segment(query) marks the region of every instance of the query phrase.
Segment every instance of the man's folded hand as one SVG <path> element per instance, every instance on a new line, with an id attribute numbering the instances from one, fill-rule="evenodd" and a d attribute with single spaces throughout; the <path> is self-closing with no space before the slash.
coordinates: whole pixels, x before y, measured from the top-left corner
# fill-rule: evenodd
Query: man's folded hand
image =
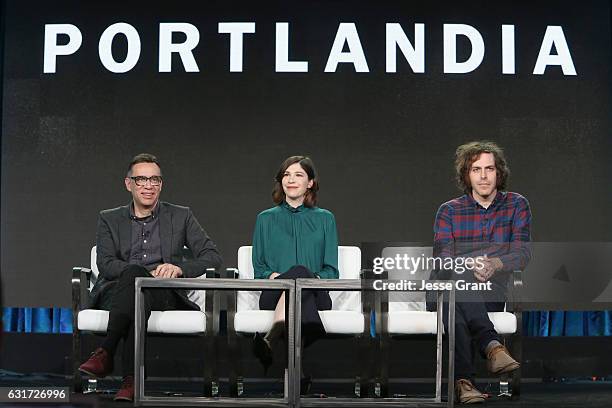
<path id="1" fill-rule="evenodd" d="M 156 269 L 150 272 L 156 278 L 177 278 L 183 275 L 181 268 L 177 266 L 172 264 L 167 263 L 158 265 Z"/>

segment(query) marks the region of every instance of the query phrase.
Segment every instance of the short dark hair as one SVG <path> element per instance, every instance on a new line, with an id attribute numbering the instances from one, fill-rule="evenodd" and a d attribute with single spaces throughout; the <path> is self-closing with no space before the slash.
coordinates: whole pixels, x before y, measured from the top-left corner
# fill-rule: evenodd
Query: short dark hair
<path id="1" fill-rule="evenodd" d="M 482 153 L 489 153 L 493 154 L 497 173 L 496 176 L 496 188 L 501 191 L 505 191 L 510 174 L 510 170 L 504 155 L 503 149 L 494 142 L 493 141 L 474 141 L 459 146 L 456 150 L 455 166 L 456 174 L 456 181 L 459 188 L 466 194 L 470 194 L 472 190 L 468 174 L 473 163 L 479 158 Z"/>
<path id="2" fill-rule="evenodd" d="M 274 182 L 275 182 L 272 193 L 273 202 L 278 205 L 282 203 L 285 199 L 285 193 L 282 186 L 282 179 L 287 168 L 296 163 L 298 163 L 306 173 L 309 181 L 313 181 L 312 187 L 306 190 L 303 204 L 307 207 L 314 207 L 317 203 L 317 193 L 319 189 L 319 182 L 313 161 L 308 156 L 291 156 L 283 161 L 276 175 Z"/>
<path id="3" fill-rule="evenodd" d="M 130 177 L 132 173 L 132 169 L 135 164 L 144 163 L 155 163 L 160 169 L 160 175 L 161 173 L 161 166 L 159 161 L 156 156 L 153 155 L 148 153 L 140 153 L 133 157 L 128 167 L 127 176 L 128 177 Z"/>

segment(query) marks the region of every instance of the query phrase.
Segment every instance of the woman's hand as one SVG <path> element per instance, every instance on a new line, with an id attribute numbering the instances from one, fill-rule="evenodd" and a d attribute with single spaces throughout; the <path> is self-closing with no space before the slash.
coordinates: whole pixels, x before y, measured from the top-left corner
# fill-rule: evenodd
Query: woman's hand
<path id="1" fill-rule="evenodd" d="M 281 274 L 278 274 L 280 273 L 274 272 L 270 274 L 269 279 L 274 279 Z"/>

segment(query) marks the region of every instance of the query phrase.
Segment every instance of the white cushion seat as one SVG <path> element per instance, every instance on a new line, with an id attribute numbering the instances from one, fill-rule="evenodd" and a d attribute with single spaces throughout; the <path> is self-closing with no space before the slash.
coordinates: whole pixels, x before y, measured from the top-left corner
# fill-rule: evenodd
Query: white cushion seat
<path id="1" fill-rule="evenodd" d="M 205 332 L 206 328 L 206 314 L 200 311 L 170 310 L 172 311 L 152 311 L 148 323 L 148 333 L 192 334 Z M 90 309 L 79 311 L 78 318 L 78 329 L 82 331 L 89 331 L 101 333 L 105 333 L 108 325 L 109 312 L 104 310 Z"/>
<path id="2" fill-rule="evenodd" d="M 364 315 L 360 312 L 336 310 L 331 310 L 327 311 L 318 311 L 325 329 L 328 334 L 360 334 L 364 332 Z"/>
<path id="3" fill-rule="evenodd" d="M 327 334 L 358 334 L 364 332 L 364 319 L 362 313 L 353 311 L 331 310 L 327 311 L 318 311 Z M 262 310 L 246 310 L 236 313 L 234 320 L 234 325 L 237 332 L 248 333 L 265 333 L 270 330 L 273 321 L 274 311 Z"/>
<path id="4" fill-rule="evenodd" d="M 249 333 L 253 333 L 257 332 L 262 333 L 269 331 L 273 323 L 274 311 L 262 310 L 244 310 L 235 314 L 234 323 L 237 332 Z"/>
<path id="5" fill-rule="evenodd" d="M 389 334 L 436 334 L 437 330 L 437 316 L 436 312 L 422 311 L 396 311 L 388 314 L 388 330 Z M 489 312 L 488 315 L 498 334 L 515 334 L 517 327 L 517 322 L 516 317 L 513 313 L 507 312 Z"/>

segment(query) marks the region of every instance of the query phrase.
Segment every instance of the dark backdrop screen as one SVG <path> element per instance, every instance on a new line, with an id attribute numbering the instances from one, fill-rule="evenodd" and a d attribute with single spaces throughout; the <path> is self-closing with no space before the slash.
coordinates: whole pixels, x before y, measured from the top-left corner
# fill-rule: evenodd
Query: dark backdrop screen
<path id="1" fill-rule="evenodd" d="M 322 1 L 280 2 L 227 1 L 146 3 L 129 2 L 9 1 L 4 3 L 2 141 L 1 266 L 7 306 L 69 306 L 71 266 L 88 264 L 99 210 L 126 204 L 130 198 L 122 183 L 131 156 L 144 150 L 160 157 L 165 178 L 162 199 L 189 207 L 217 243 L 228 266 L 235 266 L 237 247 L 250 243 L 256 213 L 271 206 L 272 178 L 283 158 L 302 153 L 313 157 L 321 177 L 320 206 L 335 212 L 342 245 L 371 241 L 431 241 L 434 214 L 441 203 L 460 194 L 453 183 L 453 154 L 457 145 L 475 139 L 493 139 L 504 147 L 512 170 L 510 188 L 531 200 L 534 240 L 607 240 L 612 226 L 610 218 L 610 13 L 608 1 L 576 2 L 395 2 Z M 168 46 L 195 41 L 190 52 L 165 54 Z M 220 33 L 220 22 L 246 25 L 222 25 L 222 30 L 254 31 L 241 34 Z M 184 27 L 162 39 L 161 29 Z M 391 53 L 396 54 L 396 69 L 392 68 Z M 115 28 L 128 34 L 112 35 Z"/>

